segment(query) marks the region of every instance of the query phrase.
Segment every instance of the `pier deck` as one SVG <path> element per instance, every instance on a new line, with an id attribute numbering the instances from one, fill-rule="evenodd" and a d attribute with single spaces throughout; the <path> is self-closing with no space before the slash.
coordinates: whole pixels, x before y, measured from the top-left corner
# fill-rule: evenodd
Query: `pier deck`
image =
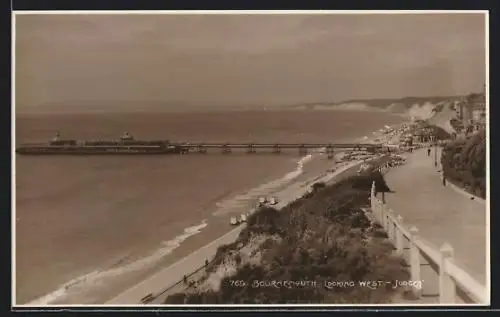
<path id="1" fill-rule="evenodd" d="M 181 142 L 159 141 L 154 145 L 145 141 L 138 141 L 133 144 L 129 144 L 121 142 L 102 144 L 94 144 L 90 145 L 83 142 L 74 142 L 73 144 L 65 145 L 35 144 L 24 144 L 15 151 L 20 154 L 42 154 L 46 155 L 65 154 L 80 155 L 105 154 L 114 154 L 118 155 L 133 154 L 187 154 L 191 152 L 200 153 L 206 153 L 210 150 L 218 150 L 225 155 L 236 150 L 243 150 L 249 154 L 257 153 L 257 150 L 278 154 L 285 150 L 298 150 L 299 154 L 306 154 L 309 150 L 320 149 L 324 149 L 329 158 L 333 158 L 335 150 L 364 150 L 373 152 L 384 148 L 381 144 L 359 143 L 250 143 L 196 142 Z"/>

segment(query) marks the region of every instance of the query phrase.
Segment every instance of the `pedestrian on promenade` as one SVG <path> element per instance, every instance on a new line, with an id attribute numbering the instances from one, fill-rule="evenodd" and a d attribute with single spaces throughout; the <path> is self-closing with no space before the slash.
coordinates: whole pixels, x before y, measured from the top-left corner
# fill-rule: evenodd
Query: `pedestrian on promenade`
<path id="1" fill-rule="evenodd" d="M 446 179 L 443 175 L 442 180 L 442 182 L 443 186 L 446 186 Z"/>
<path id="2" fill-rule="evenodd" d="M 427 153 L 429 157 L 431 153 L 431 148 L 430 147 L 427 149 Z"/>
<path id="3" fill-rule="evenodd" d="M 186 286 L 187 284 L 187 277 L 185 274 L 183 277 L 183 282 Z"/>
<path id="4" fill-rule="evenodd" d="M 207 258 L 205 261 L 205 266 L 208 266 L 209 262 Z"/>

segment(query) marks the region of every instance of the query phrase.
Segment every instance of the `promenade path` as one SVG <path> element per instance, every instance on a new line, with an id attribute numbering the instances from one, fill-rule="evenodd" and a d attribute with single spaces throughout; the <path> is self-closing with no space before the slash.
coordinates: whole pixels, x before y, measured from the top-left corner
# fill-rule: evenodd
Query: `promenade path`
<path id="1" fill-rule="evenodd" d="M 434 153 L 427 157 L 427 149 L 420 149 L 407 156 L 407 164 L 393 169 L 385 176 L 388 186 L 394 193 L 386 194 L 386 203 L 397 215 L 401 215 L 406 227 L 416 226 L 419 230 L 419 236 L 438 248 L 447 242 L 454 248 L 456 263 L 480 283 L 487 286 L 487 233 L 490 228 L 486 228 L 487 211 L 484 202 L 471 200 L 470 196 L 464 195 L 447 186 L 443 186 L 438 168 L 434 167 Z M 430 285 L 433 295 L 437 291 L 434 286 Z M 426 293 L 424 280 L 424 294 Z M 440 154 L 438 149 L 438 159 Z"/>

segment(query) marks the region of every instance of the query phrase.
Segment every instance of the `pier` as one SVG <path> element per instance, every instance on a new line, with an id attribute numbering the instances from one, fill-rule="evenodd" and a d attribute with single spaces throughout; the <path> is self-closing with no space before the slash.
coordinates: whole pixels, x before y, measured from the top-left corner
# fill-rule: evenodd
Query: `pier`
<path id="1" fill-rule="evenodd" d="M 183 154 L 194 153 L 206 154 L 210 150 L 212 150 L 224 154 L 229 154 L 235 151 L 242 151 L 248 154 L 267 153 L 279 154 L 286 150 L 295 150 L 301 155 L 305 155 L 310 151 L 324 149 L 324 151 L 331 160 L 334 156 L 335 150 L 362 150 L 372 152 L 374 152 L 383 148 L 383 146 L 379 144 L 353 143 L 340 144 L 312 143 L 191 143 L 185 142 L 187 143 L 172 143 L 172 145 L 183 147 Z"/>
<path id="2" fill-rule="evenodd" d="M 154 154 L 183 154 L 196 153 L 201 154 L 214 153 L 229 154 L 233 152 L 241 152 L 249 154 L 279 154 L 285 151 L 296 151 L 301 155 L 306 155 L 309 151 L 320 150 L 326 154 L 329 159 L 333 159 L 336 151 L 343 150 L 366 151 L 372 153 L 379 151 L 384 151 L 384 146 L 380 144 L 362 143 L 241 143 L 219 142 L 172 142 L 167 140 L 161 141 L 122 140 L 116 141 L 90 141 L 60 140 L 46 144 L 24 144 L 15 151 L 20 154 L 35 155 L 115 155 L 141 154 L 143 155 Z M 386 148 L 386 152 L 390 152 L 390 148 Z"/>

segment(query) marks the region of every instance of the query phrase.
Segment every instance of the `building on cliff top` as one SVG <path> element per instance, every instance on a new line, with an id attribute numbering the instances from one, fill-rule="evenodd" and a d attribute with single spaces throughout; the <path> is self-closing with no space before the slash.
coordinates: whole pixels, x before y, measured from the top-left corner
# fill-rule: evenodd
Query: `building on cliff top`
<path id="1" fill-rule="evenodd" d="M 472 130 L 478 130 L 486 127 L 486 103 L 485 90 L 481 93 L 473 93 L 466 96 L 459 102 L 456 108 L 456 112 L 458 119 L 460 119 L 465 127 L 471 127 Z"/>

